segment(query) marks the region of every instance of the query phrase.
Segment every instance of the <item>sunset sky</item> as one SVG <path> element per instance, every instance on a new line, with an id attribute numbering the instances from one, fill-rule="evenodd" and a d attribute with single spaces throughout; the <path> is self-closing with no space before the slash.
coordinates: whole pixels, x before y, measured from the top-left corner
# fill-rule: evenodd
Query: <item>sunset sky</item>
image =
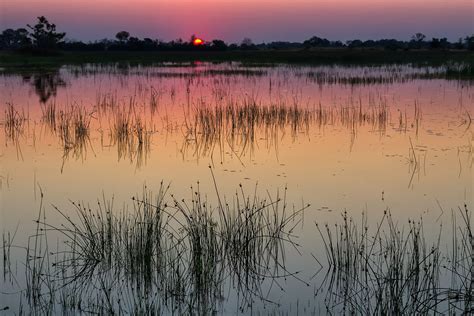
<path id="1" fill-rule="evenodd" d="M 23 27 L 28 23 L 33 24 L 37 15 L 44 15 L 58 26 L 58 30 L 67 32 L 67 38 L 87 41 L 105 38 L 113 38 L 118 31 L 123 30 L 129 31 L 132 36 L 158 38 L 166 41 L 178 38 L 188 39 L 193 33 L 205 39 L 219 38 L 229 42 L 239 42 L 245 37 L 250 37 L 256 42 L 283 41 L 302 41 L 314 35 L 334 40 L 394 38 L 406 40 L 414 33 L 421 32 L 430 37 L 448 37 L 451 41 L 474 33 L 474 5 L 472 0 L 401 0 L 397 1 L 379 0 L 173 0 L 2 0 L 0 4 L 0 29 Z"/>

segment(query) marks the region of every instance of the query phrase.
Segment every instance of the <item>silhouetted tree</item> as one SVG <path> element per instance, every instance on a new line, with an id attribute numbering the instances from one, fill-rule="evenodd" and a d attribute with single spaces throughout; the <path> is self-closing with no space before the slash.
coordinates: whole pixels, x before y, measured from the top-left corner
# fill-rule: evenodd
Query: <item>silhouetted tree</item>
<path id="1" fill-rule="evenodd" d="M 24 29 L 25 28 L 21 28 L 16 30 L 11 29 L 7 29 L 3 31 L 0 35 L 0 49 L 15 50 L 28 47 L 31 45 L 31 39 L 30 41 L 28 30 Z"/>
<path id="2" fill-rule="evenodd" d="M 457 42 L 453 44 L 453 47 L 456 49 L 464 49 L 465 47 L 464 48 L 463 38 L 459 38 Z"/>
<path id="3" fill-rule="evenodd" d="M 467 49 L 470 50 L 474 50 L 474 35 L 470 35 L 472 36 L 467 36 L 464 41 Z"/>
<path id="4" fill-rule="evenodd" d="M 411 42 L 410 40 L 409 47 L 412 48 L 419 49 L 423 47 L 424 45 L 424 41 L 426 37 L 423 33 L 415 33 L 411 38 Z"/>
<path id="5" fill-rule="evenodd" d="M 334 47 L 344 47 L 344 44 L 340 41 L 333 41 L 335 42 L 331 42 L 331 46 Z"/>
<path id="6" fill-rule="evenodd" d="M 347 41 L 346 43 L 348 47 L 353 48 L 361 47 L 363 46 L 363 42 L 361 40 L 357 39 L 355 40 Z"/>
<path id="7" fill-rule="evenodd" d="M 277 42 L 272 42 L 265 45 L 263 48 L 269 49 L 282 50 L 287 49 L 291 49 L 302 48 L 302 44 L 297 42 L 293 42 L 275 41 Z"/>
<path id="8" fill-rule="evenodd" d="M 216 39 L 212 41 L 211 49 L 212 47 L 215 50 L 223 51 L 227 49 L 227 46 L 225 42 L 221 40 Z"/>
<path id="9" fill-rule="evenodd" d="M 0 49 L 9 50 L 15 50 L 27 48 L 54 49 L 94 51 L 107 50 L 120 50 L 173 51 L 184 51 L 195 50 L 210 51 L 237 50 L 296 49 L 318 47 L 337 47 L 364 48 L 383 48 L 393 50 L 412 48 L 417 49 L 421 48 L 444 49 L 454 48 L 474 50 L 474 35 L 459 39 L 457 43 L 451 43 L 445 38 L 434 38 L 430 41 L 426 41 L 426 36 L 421 33 L 417 33 L 411 37 L 411 41 L 401 41 L 394 39 L 369 40 L 363 41 L 358 39 L 347 41 L 345 45 L 340 41 L 333 41 L 315 36 L 310 38 L 302 43 L 281 41 L 267 43 L 254 44 L 250 38 L 244 38 L 240 44 L 233 43 L 228 45 L 223 41 L 218 39 L 198 45 L 192 45 L 197 36 L 191 35 L 189 42 L 179 39 L 168 42 L 164 42 L 157 39 L 132 37 L 128 31 L 121 31 L 116 34 L 116 40 L 106 39 L 99 41 L 85 43 L 80 41 L 63 40 L 65 33 L 56 33 L 56 25 L 51 23 L 44 17 L 38 17 L 38 22 L 34 27 L 27 25 L 31 32 L 23 28 L 15 30 L 6 28 L 0 35 Z"/>
<path id="10" fill-rule="evenodd" d="M 303 44 L 306 48 L 315 47 L 329 47 L 330 45 L 330 41 L 324 38 L 320 38 L 316 36 L 314 36 L 309 39 L 303 42 Z"/>
<path id="11" fill-rule="evenodd" d="M 394 39 L 384 39 L 377 41 L 379 47 L 380 47 L 384 48 L 388 50 L 397 50 L 406 48 L 406 46 L 407 46 L 405 42 Z"/>
<path id="12" fill-rule="evenodd" d="M 245 50 L 254 49 L 256 48 L 254 43 L 253 42 L 250 38 L 244 38 L 241 43 L 240 46 L 241 49 Z"/>
<path id="13" fill-rule="evenodd" d="M 42 49 L 46 49 L 50 50 L 52 49 L 56 49 L 63 39 L 67 33 L 62 33 L 56 32 L 56 25 L 49 22 L 44 16 L 40 16 L 36 25 L 32 26 L 28 24 L 27 26 L 33 31 L 30 35 L 33 41 L 33 45 L 37 48 Z"/>
<path id="14" fill-rule="evenodd" d="M 427 37 L 422 33 L 417 33 L 413 35 L 411 39 L 416 42 L 420 42 L 425 41 L 423 40 Z"/>
<path id="15" fill-rule="evenodd" d="M 129 38 L 130 37 L 130 33 L 126 31 L 121 31 L 117 33 L 115 37 L 116 37 L 116 39 L 120 41 L 122 43 L 126 42 Z"/>
<path id="16" fill-rule="evenodd" d="M 141 43 L 142 48 L 145 50 L 152 50 L 158 48 L 159 44 L 160 44 L 158 40 L 154 40 L 150 38 L 144 38 L 142 42 Z"/>
<path id="17" fill-rule="evenodd" d="M 442 38 L 440 39 L 436 38 L 432 38 L 432 40 L 430 43 L 430 47 L 433 49 L 445 49 L 449 48 L 449 43 L 447 39 L 448 38 Z"/>
<path id="18" fill-rule="evenodd" d="M 430 47 L 434 49 L 440 48 L 440 40 L 437 38 L 432 38 L 432 40 L 430 44 Z"/>

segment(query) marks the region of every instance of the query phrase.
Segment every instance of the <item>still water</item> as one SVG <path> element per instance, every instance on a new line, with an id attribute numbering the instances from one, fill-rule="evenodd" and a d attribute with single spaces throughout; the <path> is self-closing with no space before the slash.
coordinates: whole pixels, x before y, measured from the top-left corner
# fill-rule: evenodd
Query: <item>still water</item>
<path id="1" fill-rule="evenodd" d="M 474 130 L 471 125 L 474 114 L 474 92 L 472 81 L 448 80 L 437 75 L 441 69 L 403 66 L 357 67 L 328 66 L 310 67 L 196 63 L 188 64 L 163 64 L 145 67 L 84 65 L 70 66 L 36 73 L 4 73 L 0 78 L 0 103 L 4 113 L 0 147 L 0 221 L 9 259 L 4 259 L 0 309 L 8 306 L 10 312 L 31 311 L 38 303 L 28 301 L 27 247 L 38 234 L 36 219 L 50 226 L 49 247 L 51 253 L 64 249 L 64 235 L 54 229 L 68 224 L 64 217 L 78 218 L 73 200 L 97 210 L 97 201 L 113 201 L 110 213 L 121 214 L 135 212 L 133 196 L 141 196 L 144 189 L 157 193 L 162 185 L 170 187 L 164 199 L 192 205 L 197 189 L 210 205 L 216 218 L 219 204 L 235 205 L 237 196 L 265 198 L 273 212 L 282 212 L 283 207 L 274 208 L 274 202 L 286 192 L 286 228 L 292 242 L 284 242 L 278 254 L 268 252 L 279 272 L 251 287 L 239 291 L 235 281 L 222 269 L 218 289 L 206 295 L 219 301 L 208 310 L 202 299 L 188 300 L 180 310 L 167 299 L 161 300 L 157 312 L 166 314 L 188 312 L 227 314 L 318 314 L 327 312 L 324 296 L 319 290 L 328 270 L 323 240 L 314 223 L 331 224 L 341 222 L 343 211 L 359 221 L 363 212 L 369 226 L 375 229 L 387 210 L 400 228 L 410 220 L 422 220 L 428 244 L 438 236 L 441 226 L 451 227 L 452 211 L 473 205 L 473 171 Z M 104 291 L 97 287 L 91 290 L 93 300 L 83 299 L 82 313 L 108 300 L 118 314 L 137 312 L 133 291 L 120 294 L 109 285 L 110 295 L 102 296 Z M 154 290 L 140 295 L 173 296 L 172 290 Z M 440 248 L 450 250 L 451 240 L 443 232 Z M 59 299 L 49 313 L 62 313 Z M 128 297 L 128 304 L 120 303 L 120 296 Z M 71 295 L 86 295 L 77 289 Z"/>

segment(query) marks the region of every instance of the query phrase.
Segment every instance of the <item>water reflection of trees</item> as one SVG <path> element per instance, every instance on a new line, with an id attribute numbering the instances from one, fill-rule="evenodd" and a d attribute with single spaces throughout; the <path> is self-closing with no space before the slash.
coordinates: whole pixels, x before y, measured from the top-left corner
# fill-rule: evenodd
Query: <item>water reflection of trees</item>
<path id="1" fill-rule="evenodd" d="M 57 93 L 58 87 L 65 87 L 66 83 L 61 76 L 59 69 L 44 72 L 40 72 L 31 74 L 23 74 L 23 82 L 29 82 L 34 87 L 35 91 L 39 98 L 40 103 L 46 103 L 51 97 L 55 97 Z"/>

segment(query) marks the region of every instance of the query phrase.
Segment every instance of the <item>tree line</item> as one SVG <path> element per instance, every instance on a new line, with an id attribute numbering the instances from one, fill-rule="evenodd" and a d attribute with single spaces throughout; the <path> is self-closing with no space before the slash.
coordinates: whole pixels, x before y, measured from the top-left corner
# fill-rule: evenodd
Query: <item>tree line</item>
<path id="1" fill-rule="evenodd" d="M 423 49 L 461 49 L 474 50 L 474 35 L 461 38 L 455 42 L 451 42 L 446 38 L 434 38 L 430 40 L 422 33 L 415 33 L 409 41 L 404 41 L 392 39 L 368 40 L 364 41 L 357 39 L 344 42 L 330 40 L 314 36 L 303 42 L 289 42 L 281 41 L 256 44 L 249 38 L 245 38 L 239 43 L 233 43 L 229 44 L 219 39 L 204 41 L 202 45 L 194 46 L 194 35 L 188 40 L 178 39 L 167 42 L 157 39 L 145 38 L 141 39 L 130 34 L 126 31 L 121 31 L 116 34 L 115 39 L 106 39 L 90 42 L 71 40 L 65 40 L 66 33 L 56 31 L 56 25 L 49 22 L 45 16 L 39 16 L 36 24 L 32 26 L 28 24 L 26 28 L 12 29 L 5 29 L 0 35 L 0 49 L 14 51 L 47 52 L 59 50 L 82 51 L 104 51 L 108 50 L 115 51 L 183 51 L 194 50 L 215 51 L 238 50 L 275 50 L 298 49 L 327 48 L 382 48 L 392 50 Z"/>

